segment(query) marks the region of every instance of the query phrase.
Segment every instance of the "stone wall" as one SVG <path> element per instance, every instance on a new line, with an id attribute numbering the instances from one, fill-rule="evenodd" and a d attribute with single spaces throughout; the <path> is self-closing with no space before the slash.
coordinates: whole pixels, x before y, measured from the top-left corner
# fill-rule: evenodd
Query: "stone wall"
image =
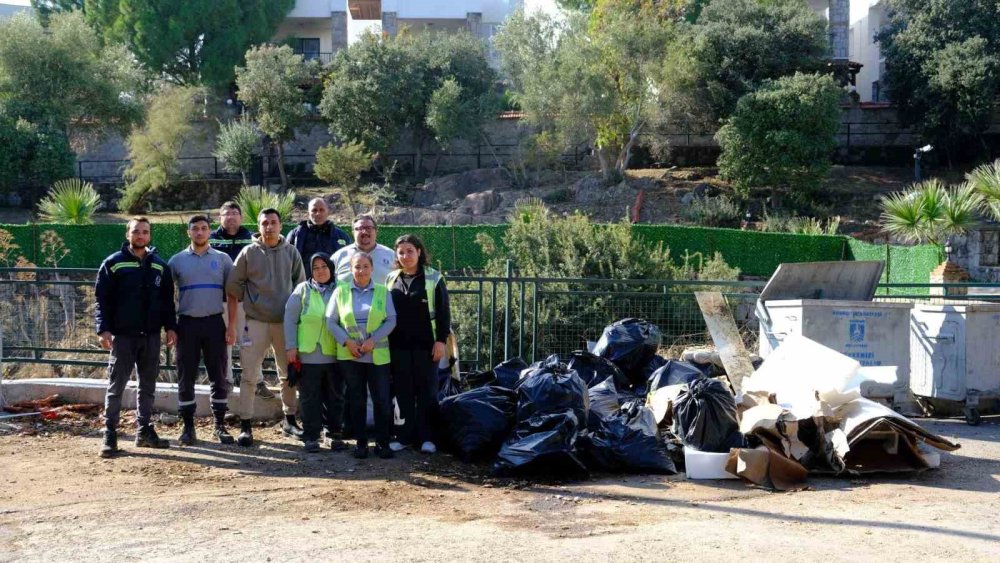
<path id="1" fill-rule="evenodd" d="M 985 224 L 963 236 L 956 236 L 951 238 L 952 251 L 951 256 L 951 261 L 965 269 L 973 280 L 984 282 L 1000 282 L 1000 224 Z"/>

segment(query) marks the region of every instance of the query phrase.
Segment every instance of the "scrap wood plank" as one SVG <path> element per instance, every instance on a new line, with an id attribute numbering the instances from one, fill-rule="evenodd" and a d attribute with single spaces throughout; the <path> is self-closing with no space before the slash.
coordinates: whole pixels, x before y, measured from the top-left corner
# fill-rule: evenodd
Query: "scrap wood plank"
<path id="1" fill-rule="evenodd" d="M 753 375 L 754 369 L 737 327 L 732 313 L 727 302 L 720 292 L 694 292 L 700 308 L 727 374 L 736 394 L 740 394 L 742 390 L 742 379 Z"/>

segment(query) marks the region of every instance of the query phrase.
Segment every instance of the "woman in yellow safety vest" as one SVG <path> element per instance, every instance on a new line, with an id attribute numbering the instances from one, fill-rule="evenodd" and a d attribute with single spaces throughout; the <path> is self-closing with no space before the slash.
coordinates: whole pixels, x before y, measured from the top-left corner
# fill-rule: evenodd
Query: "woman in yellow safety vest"
<path id="1" fill-rule="evenodd" d="M 304 449 L 308 452 L 318 452 L 323 422 L 323 407 L 327 410 L 329 420 L 335 427 L 327 429 L 331 434 L 330 448 L 338 452 L 348 447 L 339 437 L 344 406 L 343 379 L 335 364 L 336 346 L 333 336 L 327 328 L 325 313 L 336 286 L 333 276 L 333 267 L 328 254 L 320 252 L 310 257 L 311 279 L 301 283 L 295 288 L 286 303 L 284 317 L 284 331 L 286 347 L 286 359 L 289 364 L 301 364 L 297 384 L 302 413 Z"/>
<path id="2" fill-rule="evenodd" d="M 376 455 L 383 459 L 394 457 L 389 447 L 390 431 L 393 416 L 390 389 L 390 358 L 388 336 L 396 326 L 396 313 L 385 285 L 372 280 L 373 259 L 368 253 L 359 251 L 350 258 L 352 280 L 337 286 L 327 308 L 327 326 L 335 341 L 340 370 L 346 380 L 348 413 L 356 440 L 355 457 L 360 459 L 368 456 L 367 417 L 367 395 L 370 390 L 374 412 Z"/>
<path id="3" fill-rule="evenodd" d="M 423 453 L 436 453 L 431 419 L 438 406 L 438 365 L 446 353 L 446 344 L 450 331 L 450 309 L 447 290 L 442 275 L 428 265 L 429 258 L 424 245 L 419 237 L 407 233 L 395 241 L 396 269 L 389 274 L 386 281 L 397 315 L 397 326 L 389 338 L 391 356 L 393 393 L 398 405 L 403 424 L 395 427 L 396 435 L 389 448 L 397 451 L 407 446 L 419 447 Z"/>

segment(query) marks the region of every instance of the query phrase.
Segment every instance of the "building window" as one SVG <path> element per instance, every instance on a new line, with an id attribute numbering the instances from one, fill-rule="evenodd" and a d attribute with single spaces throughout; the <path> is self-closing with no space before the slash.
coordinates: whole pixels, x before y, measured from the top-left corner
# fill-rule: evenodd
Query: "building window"
<path id="1" fill-rule="evenodd" d="M 297 54 L 301 54 L 305 60 L 310 60 L 319 58 L 320 54 L 320 38 L 296 38 L 294 44 L 294 52 Z"/>

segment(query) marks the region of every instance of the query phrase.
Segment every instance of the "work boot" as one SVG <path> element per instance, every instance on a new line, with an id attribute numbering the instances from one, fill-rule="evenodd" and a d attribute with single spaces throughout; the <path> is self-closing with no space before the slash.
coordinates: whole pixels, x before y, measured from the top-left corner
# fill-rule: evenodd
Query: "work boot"
<path id="1" fill-rule="evenodd" d="M 320 446 L 318 441 L 314 440 L 305 440 L 303 448 L 305 452 L 310 453 L 315 453 L 320 451 Z"/>
<path id="2" fill-rule="evenodd" d="M 183 429 L 178 441 L 181 446 L 189 446 L 193 445 L 196 439 L 196 432 L 193 418 L 193 414 L 185 414 L 183 418 Z"/>
<path id="3" fill-rule="evenodd" d="M 381 459 L 392 459 L 395 455 L 393 451 L 386 445 L 376 445 L 374 449 L 375 455 Z"/>
<path id="4" fill-rule="evenodd" d="M 263 381 L 259 381 L 256 387 L 255 393 L 257 397 L 265 399 L 274 399 L 275 397 L 274 393 L 269 389 Z"/>
<path id="5" fill-rule="evenodd" d="M 357 459 L 363 459 L 367 458 L 369 454 L 369 450 L 367 445 L 363 445 L 359 444 L 358 446 L 357 444 L 353 453 L 353 457 Z"/>
<path id="6" fill-rule="evenodd" d="M 136 447 L 142 447 L 160 449 L 164 449 L 169 448 L 169 440 L 159 438 L 152 424 L 139 427 L 135 442 Z"/>
<path id="7" fill-rule="evenodd" d="M 349 447 L 347 443 L 340 439 L 334 438 L 329 440 L 329 447 L 331 451 L 337 452 L 346 450 Z"/>
<path id="8" fill-rule="evenodd" d="M 249 447 L 253 445 L 252 422 L 250 421 L 241 421 L 241 431 L 237 438 L 237 445 L 245 447 Z"/>
<path id="9" fill-rule="evenodd" d="M 296 421 L 295 415 L 286 415 L 285 420 L 282 425 L 282 432 L 287 436 L 302 440 L 303 435 L 303 431 Z"/>
<path id="10" fill-rule="evenodd" d="M 104 436 L 102 446 L 100 450 L 100 457 L 105 458 L 111 458 L 119 452 L 117 444 L 117 432 L 113 429 L 106 429 L 104 432 Z"/>
<path id="11" fill-rule="evenodd" d="M 228 430 L 224 422 L 217 422 L 212 435 L 222 444 L 228 445 L 233 444 L 235 440 Z"/>

